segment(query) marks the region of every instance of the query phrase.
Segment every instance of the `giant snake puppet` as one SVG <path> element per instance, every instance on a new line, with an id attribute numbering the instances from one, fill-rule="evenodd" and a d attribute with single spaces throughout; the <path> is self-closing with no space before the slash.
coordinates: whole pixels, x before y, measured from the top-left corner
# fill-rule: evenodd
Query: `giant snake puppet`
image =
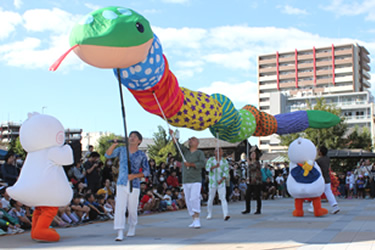
<path id="1" fill-rule="evenodd" d="M 70 36 L 70 42 L 71 48 L 64 54 L 51 66 L 50 70 L 55 71 L 68 53 L 73 50 L 82 60 L 93 66 L 101 68 L 113 68 L 115 74 L 123 85 L 127 87 L 139 103 L 146 111 L 164 118 L 170 124 L 177 127 L 183 127 L 195 130 L 202 130 L 209 128 L 214 137 L 233 143 L 242 141 L 252 136 L 267 136 L 275 133 L 279 135 L 300 132 L 308 128 L 329 128 L 340 122 L 340 118 L 332 113 L 316 110 L 298 111 L 280 114 L 274 116 L 259 110 L 251 105 L 246 105 L 241 109 L 237 110 L 229 98 L 221 94 L 215 94 L 209 95 L 199 91 L 194 91 L 179 86 L 176 76 L 170 71 L 167 59 L 163 52 L 160 40 L 153 32 L 148 21 L 143 16 L 128 8 L 112 6 L 96 10 L 87 15 L 78 23 L 74 26 Z"/>

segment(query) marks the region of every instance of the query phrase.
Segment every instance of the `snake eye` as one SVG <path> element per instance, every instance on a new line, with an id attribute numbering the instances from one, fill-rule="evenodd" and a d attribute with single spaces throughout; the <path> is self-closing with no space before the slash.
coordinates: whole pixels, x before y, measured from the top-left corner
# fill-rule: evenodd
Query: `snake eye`
<path id="1" fill-rule="evenodd" d="M 137 28 L 140 33 L 143 33 L 144 31 L 144 27 L 141 23 L 137 22 L 136 25 Z"/>

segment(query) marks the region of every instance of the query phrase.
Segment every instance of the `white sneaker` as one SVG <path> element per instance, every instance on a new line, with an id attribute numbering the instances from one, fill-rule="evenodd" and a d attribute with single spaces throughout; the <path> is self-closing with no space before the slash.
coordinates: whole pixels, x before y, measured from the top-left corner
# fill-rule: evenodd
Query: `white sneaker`
<path id="1" fill-rule="evenodd" d="M 115 240 L 116 241 L 122 241 L 124 237 L 123 230 L 118 230 L 118 235 Z"/>
<path id="2" fill-rule="evenodd" d="M 195 223 L 195 220 L 193 220 L 193 222 L 187 227 L 191 228 L 194 227 Z"/>
<path id="3" fill-rule="evenodd" d="M 314 208 L 313 207 L 309 207 L 307 210 L 309 211 L 307 212 L 314 213 Z"/>
<path id="4" fill-rule="evenodd" d="M 212 219 L 212 215 L 210 214 L 208 214 L 206 218 L 208 220 Z"/>
<path id="5" fill-rule="evenodd" d="M 135 226 L 129 226 L 128 233 L 127 232 L 127 237 L 134 237 L 135 235 Z"/>
<path id="6" fill-rule="evenodd" d="M 195 219 L 193 223 L 195 223 L 193 227 L 193 228 L 198 229 L 201 227 L 200 220 L 199 219 Z"/>
<path id="7" fill-rule="evenodd" d="M 18 228 L 15 229 L 16 233 L 23 233 L 25 230 L 21 228 L 16 227 Z"/>
<path id="8" fill-rule="evenodd" d="M 337 214 L 340 210 L 339 206 L 337 205 L 336 205 L 332 208 L 334 209 L 330 212 L 333 214 Z"/>

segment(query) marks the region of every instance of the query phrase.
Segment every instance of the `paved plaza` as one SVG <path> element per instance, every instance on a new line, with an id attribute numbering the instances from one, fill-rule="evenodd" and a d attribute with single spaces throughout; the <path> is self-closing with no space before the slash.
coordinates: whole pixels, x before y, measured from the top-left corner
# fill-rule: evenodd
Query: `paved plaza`
<path id="1" fill-rule="evenodd" d="M 375 249 L 375 200 L 346 200 L 342 199 L 338 200 L 341 210 L 339 214 L 317 218 L 307 211 L 308 203 L 304 204 L 305 212 L 305 217 L 293 217 L 294 201 L 290 198 L 263 201 L 262 215 L 247 214 L 242 216 L 241 212 L 244 207 L 244 202 L 229 203 L 229 208 L 231 219 L 223 222 L 220 206 L 214 205 L 213 220 L 206 220 L 206 207 L 202 207 L 201 223 L 202 229 L 193 229 L 186 227 L 192 222 L 185 210 L 140 216 L 135 238 L 127 238 L 121 242 L 115 242 L 116 233 L 113 229 L 113 221 L 109 221 L 56 230 L 61 234 L 61 241 L 57 243 L 40 243 L 32 241 L 29 232 L 17 235 L 4 236 L 0 237 L 0 249 L 109 249 L 158 249 L 162 250 L 183 249 L 205 250 L 238 249 L 349 249 L 357 250 L 362 249 Z M 330 209 L 328 203 L 323 203 L 323 207 Z M 252 208 L 255 209 L 255 202 L 252 200 Z"/>

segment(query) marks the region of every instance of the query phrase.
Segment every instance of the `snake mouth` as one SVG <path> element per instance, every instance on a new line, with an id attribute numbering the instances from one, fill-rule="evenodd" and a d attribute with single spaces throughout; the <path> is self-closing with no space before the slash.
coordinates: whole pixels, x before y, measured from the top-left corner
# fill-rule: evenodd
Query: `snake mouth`
<path id="1" fill-rule="evenodd" d="M 60 57 L 49 69 L 51 71 L 56 71 L 59 66 L 68 54 L 73 51 L 85 62 L 95 67 L 102 68 L 127 68 L 142 61 L 146 59 L 149 51 L 153 42 L 153 38 L 146 42 L 138 46 L 126 47 L 115 47 L 92 45 L 81 45 L 77 44 L 73 46 Z"/>

